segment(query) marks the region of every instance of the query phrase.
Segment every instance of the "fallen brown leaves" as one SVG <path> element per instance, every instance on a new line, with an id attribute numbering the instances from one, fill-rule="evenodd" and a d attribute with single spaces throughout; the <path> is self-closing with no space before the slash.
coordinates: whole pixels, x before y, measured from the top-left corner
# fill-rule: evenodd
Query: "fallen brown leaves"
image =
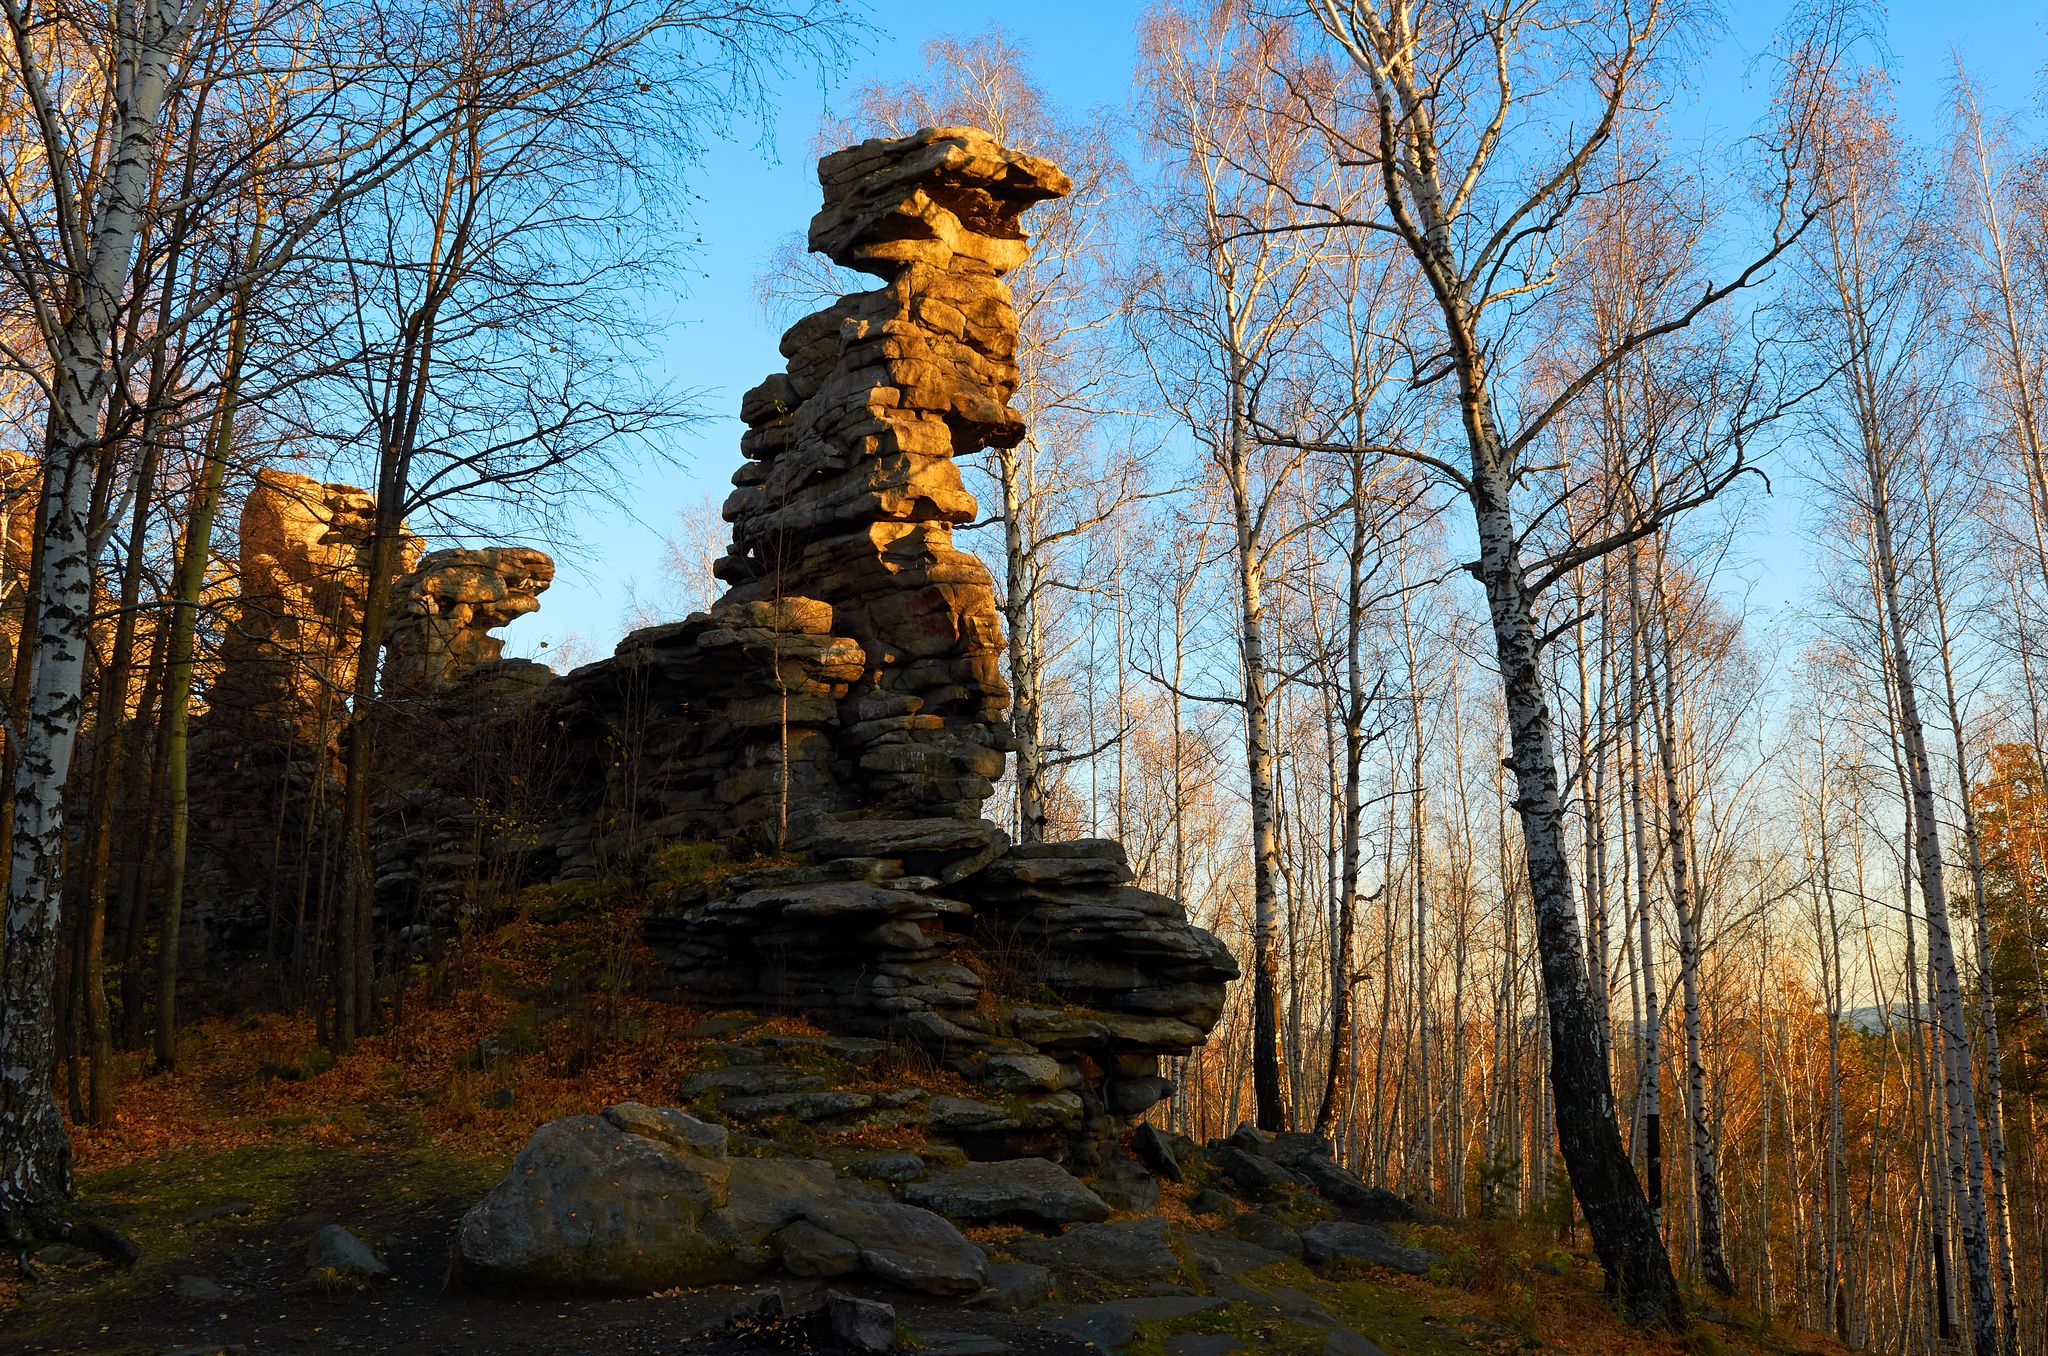
<path id="1" fill-rule="evenodd" d="M 220 1149 L 280 1139 L 335 1146 L 402 1147 L 423 1143 L 480 1156 L 508 1155 L 543 1121 L 621 1101 L 668 1097 L 701 1058 L 701 1043 L 682 1035 L 702 1014 L 645 992 L 657 963 L 641 943 L 636 908 L 595 906 L 553 922 L 537 922 L 528 911 L 444 960 L 436 973 L 409 985 L 392 1030 L 362 1039 L 344 1056 L 332 1059 L 321 1049 L 311 1013 L 208 1017 L 180 1033 L 178 1068 L 168 1073 L 148 1072 L 140 1055 L 125 1057 L 119 1073 L 112 1126 L 72 1130 L 77 1165 L 87 1172 L 149 1160 L 197 1145 Z M 524 1047 L 479 1059 L 478 1044 L 510 1026 L 531 1032 Z"/>

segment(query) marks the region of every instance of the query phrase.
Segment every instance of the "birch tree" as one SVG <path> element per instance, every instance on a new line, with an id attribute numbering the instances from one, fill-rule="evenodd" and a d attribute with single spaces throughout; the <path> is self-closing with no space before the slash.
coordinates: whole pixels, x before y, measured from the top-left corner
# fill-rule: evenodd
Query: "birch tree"
<path id="1" fill-rule="evenodd" d="M 1302 223 L 1285 185 L 1309 160 L 1300 125 L 1275 106 L 1284 94 L 1270 76 L 1280 31 L 1253 23 L 1238 0 L 1222 0 L 1192 14 L 1162 8 L 1149 14 L 1142 38 L 1152 135 L 1166 159 L 1158 270 L 1135 306 L 1167 405 L 1186 425 L 1224 492 L 1235 578 L 1239 692 L 1230 699 L 1243 717 L 1253 876 L 1253 1069 L 1257 1124 L 1270 1131 L 1288 1125 L 1279 1046 L 1281 871 L 1274 712 L 1276 655 L 1269 651 L 1267 569 L 1285 534 L 1276 531 L 1283 491 L 1309 455 L 1304 448 L 1262 449 L 1257 432 L 1270 421 L 1286 423 L 1286 369 L 1305 322 L 1302 305 L 1314 285 L 1322 255 L 1316 234 L 1289 229 Z"/>
<path id="2" fill-rule="evenodd" d="M 1742 472 L 1750 408 L 1738 413 L 1711 455 L 1668 472 L 1663 497 L 1618 529 L 1527 559 L 1531 506 L 1520 502 L 1527 452 L 1553 420 L 1633 351 L 1684 328 L 1757 281 L 1813 216 L 1781 173 L 1765 204 L 1771 233 L 1748 264 L 1650 319 L 1543 399 L 1517 404 L 1516 357 L 1531 299 L 1549 287 L 1557 235 L 1603 187 L 1600 153 L 1668 74 L 1661 66 L 1684 31 L 1685 16 L 1658 3 L 1575 6 L 1514 3 L 1445 11 L 1409 0 L 1315 0 L 1314 20 L 1370 90 L 1352 140 L 1334 110 L 1322 120 L 1374 177 L 1376 212 L 1330 211 L 1329 222 L 1391 233 L 1405 247 L 1437 304 L 1439 355 L 1416 377 L 1453 386 L 1464 446 L 1459 461 L 1411 452 L 1469 501 L 1479 548 L 1470 569 L 1485 590 L 1504 696 L 1550 1044 L 1549 1072 L 1563 1157 L 1609 1280 L 1636 1321 L 1684 1324 L 1679 1292 L 1651 1212 L 1621 1143 L 1584 955 L 1541 652 L 1550 635 L 1537 618 L 1540 595 L 1573 568 L 1641 537 L 1721 492 Z M 1797 126 L 1775 145 L 1780 162 L 1798 152 Z"/>
<path id="3" fill-rule="evenodd" d="M 1947 370 L 1938 322 L 1942 263 L 1924 181 L 1899 146 L 1883 104 L 1882 81 L 1868 77 L 1830 100 L 1813 172 L 1840 204 L 1800 253 L 1817 310 L 1815 345 L 1830 373 L 1828 408 L 1839 417 L 1819 422 L 1818 431 L 1836 453 L 1833 480 L 1867 532 L 1892 708 L 1899 744 L 1912 859 L 1924 911 L 1938 1064 L 1929 1076 L 1937 1086 L 1945 1131 L 1945 1190 L 1956 1213 L 1968 1284 L 1971 1345 L 1977 1356 L 1996 1356 L 1999 1308 L 1992 1278 L 1974 1064 L 1949 917 L 1944 854 L 1915 655 L 1904 529 L 1901 507 L 1910 504 L 1909 458 L 1933 435 Z"/>
<path id="4" fill-rule="evenodd" d="M 56 1210 L 70 1189 L 70 1149 L 53 1093 L 54 1000 L 65 833 L 62 799 L 80 720 L 92 605 L 94 545 L 88 523 L 94 481 L 108 455 L 100 422 L 115 376 L 108 359 L 120 318 L 163 132 L 163 115 L 204 0 L 149 0 L 138 6 L 111 6 L 97 17 L 84 10 L 56 24 L 35 23 L 20 0 L 7 0 L 8 57 L 34 115 L 35 153 L 47 177 L 40 222 L 9 211 L 0 218 L 21 295 L 31 304 L 46 365 L 39 373 L 46 410 L 30 699 L 8 741 L 14 752 L 12 840 L 0 1005 L 0 1235 L 21 1244 L 39 1235 L 80 1232 Z"/>

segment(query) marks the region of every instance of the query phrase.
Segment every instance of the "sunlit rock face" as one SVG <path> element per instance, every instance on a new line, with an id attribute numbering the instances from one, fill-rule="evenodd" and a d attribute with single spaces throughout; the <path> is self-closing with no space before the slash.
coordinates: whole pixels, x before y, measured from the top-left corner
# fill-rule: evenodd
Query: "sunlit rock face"
<path id="1" fill-rule="evenodd" d="M 780 346 L 788 365 L 742 399 L 744 464 L 725 509 L 735 540 L 715 572 L 734 586 L 724 606 L 805 596 L 831 608 L 831 632 L 860 644 L 868 660 L 838 742 L 865 805 L 948 815 L 976 815 L 1002 768 L 1009 695 L 1001 671 L 1003 638 L 989 574 L 981 562 L 953 546 L 952 529 L 978 514 L 955 459 L 988 447 L 1014 447 L 1026 430 L 1009 402 L 1017 387 L 1017 318 L 1001 275 L 1021 264 L 1029 251 L 1020 219 L 1029 206 L 1069 191 L 1067 176 L 1046 161 L 1007 150 L 975 128 L 943 128 L 839 151 L 819 163 L 825 203 L 810 227 L 811 246 L 840 264 L 881 277 L 883 288 L 848 296 L 791 327 Z"/>
<path id="2" fill-rule="evenodd" d="M 614 871 L 652 845 L 692 839 L 779 849 L 777 863 L 672 899 L 646 928 L 686 1000 L 800 1013 L 849 1033 L 911 1041 L 980 1089 L 978 1097 L 933 1099 L 928 1128 L 983 1155 L 1026 1152 L 1085 1159 L 1171 1090 L 1159 1061 L 1199 1046 L 1217 1019 L 1235 963 L 1215 936 L 1189 925 L 1180 902 L 1136 887 L 1121 845 L 1106 841 L 1015 846 L 980 814 L 1009 747 L 1003 637 L 989 573 L 951 534 L 978 514 L 955 459 L 1020 441 L 1016 314 L 1003 275 L 1026 259 L 1025 211 L 1070 187 L 1051 163 L 1006 149 L 976 128 L 939 128 L 842 150 L 820 162 L 824 204 L 810 227 L 812 248 L 883 281 L 796 323 L 780 342 L 786 366 L 741 399 L 744 458 L 725 508 L 734 540 L 715 571 L 731 587 L 706 613 L 629 635 L 612 658 L 573 672 L 543 694 L 555 757 L 582 799 L 548 830 L 563 875 Z M 902 1116 L 830 1097 L 800 1107 L 828 1117 Z"/>
<path id="3" fill-rule="evenodd" d="M 359 488 L 268 467 L 258 472 L 241 509 L 232 595 L 221 599 L 223 627 L 217 665 L 205 689 L 205 710 L 194 720 L 190 752 L 192 869 L 185 937 L 195 953 L 271 951 L 290 946 L 317 909 L 317 899 L 335 860 L 331 840 L 340 797 L 348 698 L 356 678 L 375 514 L 375 496 Z M 408 533 L 401 546 L 401 567 L 409 568 L 420 546 Z"/>
<path id="4" fill-rule="evenodd" d="M 743 461 L 724 511 L 734 540 L 714 570 L 731 588 L 706 614 L 629 635 L 614 658 L 568 677 L 562 717 L 593 743 L 604 729 L 629 730 L 637 753 L 631 785 L 610 799 L 608 819 L 564 832 L 563 856 L 587 869 L 631 849 L 626 840 L 696 835 L 784 843 L 805 816 L 863 809 L 975 820 L 1004 764 L 1009 696 L 1002 674 L 1002 632 L 988 569 L 953 544 L 953 528 L 977 517 L 956 458 L 1022 440 L 1023 421 L 1008 404 L 1017 387 L 1017 319 L 1003 274 L 1025 259 L 1024 211 L 1069 189 L 1067 177 L 1049 162 L 1008 150 L 975 128 L 941 128 L 839 151 L 819 163 L 825 204 L 810 226 L 813 249 L 885 281 L 797 322 L 780 341 L 786 366 L 742 397 Z"/>
<path id="5" fill-rule="evenodd" d="M 551 585 L 555 568 L 551 557 L 530 547 L 504 546 L 473 549 L 448 549 L 429 553 L 394 585 L 383 675 L 386 691 L 443 689 L 467 672 L 501 659 L 505 640 L 492 632 L 540 608 L 539 595 Z"/>
<path id="6" fill-rule="evenodd" d="M 41 481 L 39 461 L 20 452 L 0 450 L 0 693 L 11 683 L 25 604 L 31 587 L 30 572 Z"/>

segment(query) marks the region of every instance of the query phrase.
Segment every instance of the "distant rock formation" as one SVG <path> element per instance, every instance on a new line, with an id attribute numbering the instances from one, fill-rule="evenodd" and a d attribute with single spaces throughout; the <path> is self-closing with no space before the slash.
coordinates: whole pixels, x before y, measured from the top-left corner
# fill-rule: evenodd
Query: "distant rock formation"
<path id="1" fill-rule="evenodd" d="M 534 790 L 535 752 L 528 718 L 535 695 L 556 675 L 539 662 L 502 659 L 504 640 L 493 631 L 540 608 L 539 598 L 555 577 L 552 557 L 531 547 L 501 546 L 430 552 L 394 584 L 381 687 L 383 721 L 373 833 L 377 915 L 387 931 L 406 947 L 451 933 L 474 903 L 513 884 L 527 869 L 522 797 Z"/>
<path id="2" fill-rule="evenodd" d="M 538 596 L 551 585 L 555 569 L 552 557 L 531 548 L 509 546 L 474 549 L 447 549 L 429 553 L 394 585 L 382 681 L 386 692 L 443 690 L 465 673 L 500 659 L 505 641 L 491 632 L 541 607 Z"/>
<path id="3" fill-rule="evenodd" d="M 885 280 L 795 324 L 780 344 L 788 367 L 743 397 L 745 461 L 725 510 L 735 536 L 716 572 L 732 587 L 706 614 L 628 635 L 613 658 L 570 673 L 539 699 L 573 802 L 548 833 L 562 873 L 588 875 L 627 864 L 647 845 L 687 838 L 776 848 L 799 859 L 722 882 L 647 923 L 683 997 L 700 1002 L 798 1010 L 842 1031 L 910 1040 L 987 1091 L 934 1108 L 931 1126 L 988 1154 L 1041 1151 L 1084 1160 L 1170 1091 L 1159 1060 L 1199 1046 L 1217 1019 L 1235 963 L 1217 937 L 1189 925 L 1180 902 L 1136 888 L 1122 848 L 1111 841 L 1018 845 L 980 815 L 1009 745 L 1000 624 L 987 568 L 952 543 L 952 528 L 977 516 L 954 458 L 1024 436 L 1015 410 L 1017 319 L 1002 275 L 1026 258 L 1023 211 L 1070 188 L 1065 174 L 972 128 L 939 128 L 839 151 L 819 163 L 825 203 L 810 227 L 812 248 Z"/>
<path id="4" fill-rule="evenodd" d="M 11 688 L 26 603 L 33 583 L 29 576 L 33 555 L 41 480 L 39 461 L 20 452 L 0 450 L 0 694 Z"/>
<path id="5" fill-rule="evenodd" d="M 267 467 L 257 473 L 240 516 L 236 586 L 205 710 L 194 720 L 191 741 L 193 880 L 186 917 L 186 942 L 200 955 L 213 948 L 242 955 L 293 936 L 319 894 L 330 818 L 339 802 L 348 696 L 355 681 L 376 500 L 362 489 Z M 420 545 L 408 535 L 401 557 L 408 568 Z"/>

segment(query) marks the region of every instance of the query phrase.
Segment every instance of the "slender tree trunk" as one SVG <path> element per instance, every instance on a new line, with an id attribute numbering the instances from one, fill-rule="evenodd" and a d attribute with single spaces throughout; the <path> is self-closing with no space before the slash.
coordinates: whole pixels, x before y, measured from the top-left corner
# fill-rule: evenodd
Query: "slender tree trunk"
<path id="1" fill-rule="evenodd" d="M 144 685 L 143 711 L 149 714 L 148 737 L 130 751 L 125 802 L 136 817 L 129 850 L 121 875 L 121 1043 L 125 1049 L 139 1049 L 146 1039 L 144 962 L 149 901 L 153 894 L 160 858 L 155 849 L 162 824 L 163 798 L 167 773 L 167 723 L 165 703 L 169 634 L 160 621 L 155 630 Z"/>
<path id="2" fill-rule="evenodd" d="M 166 850 L 165 891 L 158 922 L 155 1057 L 159 1068 L 174 1068 L 176 1061 L 176 1003 L 189 842 L 188 748 L 190 711 L 198 612 L 210 556 L 212 534 L 222 494 L 230 442 L 231 398 L 225 394 L 190 513 L 174 603 L 166 672 L 164 702 L 168 839 Z"/>
<path id="3" fill-rule="evenodd" d="M 168 832 L 165 898 L 160 912 L 155 1053 L 160 1068 L 176 1066 L 176 1007 L 183 908 L 189 856 L 189 801 L 188 768 L 189 724 L 198 614 L 211 553 L 211 541 L 234 443 L 243 362 L 247 349 L 251 285 L 245 282 L 236 292 L 230 319 L 228 348 L 219 400 L 208 438 L 203 469 L 190 514 L 179 576 L 166 669 L 164 706 Z M 259 202 L 245 259 L 251 269 L 260 253 L 264 219 Z"/>
<path id="4" fill-rule="evenodd" d="M 1648 707 L 1644 622 L 1637 556 L 1632 550 L 1628 560 L 1630 704 L 1629 725 L 1630 753 L 1629 790 L 1635 873 L 1640 980 L 1642 1001 L 1637 1038 L 1639 1053 L 1636 1102 L 1643 1127 L 1640 1156 L 1648 1206 L 1661 1232 L 1663 1193 L 1660 1055 L 1662 1016 L 1651 924 L 1649 837 L 1644 808 L 1644 760 L 1641 747 L 1642 716 Z"/>
<path id="5" fill-rule="evenodd" d="M 1036 642 L 1036 585 L 1023 517 L 1027 507 L 1020 463 L 1025 447 L 998 450 L 997 466 L 1002 505 L 1006 571 L 1004 609 L 1010 639 L 1009 662 L 1012 691 L 1011 723 L 1014 747 L 1019 841 L 1042 842 L 1046 829 L 1041 671 Z"/>
<path id="6" fill-rule="evenodd" d="M 1351 469 L 1351 533 L 1346 562 L 1345 685 L 1341 699 L 1343 755 L 1338 871 L 1334 889 L 1336 913 L 1331 941 L 1329 1067 L 1314 1125 L 1315 1134 L 1329 1137 L 1348 1092 L 1346 1054 L 1353 1046 L 1355 1026 L 1351 966 L 1362 851 L 1364 724 L 1364 617 L 1365 555 L 1368 545 L 1364 480 L 1359 459 L 1354 458 Z"/>
<path id="7" fill-rule="evenodd" d="M 1255 533 L 1256 506 L 1251 501 L 1248 435 L 1242 427 L 1241 406 L 1244 399 L 1240 383 L 1232 381 L 1233 424 L 1226 456 L 1235 525 L 1235 554 L 1239 600 L 1241 680 L 1254 859 L 1253 980 L 1252 1058 L 1256 1123 L 1262 1130 L 1277 1131 L 1287 1129 L 1287 1111 L 1282 1087 L 1278 1029 L 1278 989 L 1279 853 L 1276 763 L 1270 730 L 1271 696 L 1267 688 L 1268 667 L 1265 651 L 1262 546 Z"/>
<path id="8" fill-rule="evenodd" d="M 1685 802 L 1677 760 L 1676 659 L 1668 601 L 1664 601 L 1662 623 L 1664 657 L 1661 704 L 1657 699 L 1657 681 L 1648 684 L 1665 793 L 1666 842 L 1680 954 L 1686 1053 L 1686 1107 L 1695 1191 L 1694 1230 L 1701 1274 L 1718 1293 L 1732 1295 L 1734 1288 L 1724 1256 L 1722 1206 L 1715 1145 L 1707 1114 L 1699 990 L 1701 960 L 1699 936 L 1701 913 L 1691 876 L 1690 811 Z"/>
<path id="9" fill-rule="evenodd" d="M 1873 531 L 1876 540 L 1878 572 L 1890 641 L 1893 683 L 1914 816 L 1914 843 L 1927 926 L 1934 1007 L 1940 1041 L 1940 1071 L 1949 1142 L 1948 1165 L 1950 1196 L 1957 1211 L 1970 1297 L 1971 1343 L 1975 1356 L 1997 1356 L 1997 1300 L 1992 1282 L 1982 1170 L 1983 1152 L 1977 1112 L 1973 1067 L 1946 903 L 1945 872 L 1923 724 L 1897 596 L 1898 578 L 1890 524 L 1888 487 L 1880 453 L 1874 447 L 1868 450 Z"/>
<path id="10" fill-rule="evenodd" d="M 1993 1253 L 1992 1264 L 1999 1296 L 1997 1322 L 2002 1348 L 2009 1355 L 2017 1343 L 2017 1321 L 2004 1124 L 2002 1062 L 1983 851 L 1972 792 L 1967 741 L 1955 673 L 1934 493 L 1923 468 L 1922 489 L 1929 534 L 1928 551 L 1929 579 L 1947 716 L 1954 740 L 1955 770 L 1972 897 L 1980 1004 L 1980 1023 L 1985 1045 L 1985 1120 L 1990 1189 L 1987 1211 Z"/>
<path id="11" fill-rule="evenodd" d="M 190 19 L 173 0 L 148 0 L 137 14 L 125 14 L 119 37 L 106 177 L 92 220 L 69 223 L 88 244 L 73 307 L 50 341 L 51 397 L 45 436 L 45 480 L 40 524 L 43 554 L 36 582 L 35 668 L 27 709 L 20 709 L 12 792 L 9 895 L 0 983 L 0 1234 L 20 1242 L 60 1228 L 53 1211 L 71 1189 L 70 1149 L 54 1097 L 52 1040 L 65 823 L 63 802 L 82 708 L 82 681 L 92 612 L 92 548 L 88 517 L 96 470 L 103 455 L 100 424 L 109 386 L 108 357 L 153 172 L 173 55 L 182 44 Z M 37 79 L 36 98 L 48 97 Z"/>
<path id="12" fill-rule="evenodd" d="M 1560 1147 L 1606 1275 L 1634 1319 L 1684 1325 L 1681 1299 L 1654 1213 L 1623 1149 L 1599 1037 L 1597 1010 L 1589 989 L 1565 838 L 1552 723 L 1543 687 L 1538 636 L 1524 588 L 1519 535 L 1510 512 L 1509 486 L 1490 412 L 1466 368 L 1462 409 L 1473 458 L 1471 488 L 1479 548 L 1478 574 L 1486 590 L 1507 710 L 1517 807 L 1523 832 L 1549 1030 L 1551 1079 Z"/>
<path id="13" fill-rule="evenodd" d="M 87 1101 L 87 1124 L 105 1126 L 111 1117 L 112 1032 L 103 968 L 115 804 L 132 681 L 134 643 L 142 577 L 141 561 L 151 504 L 156 460 L 155 449 L 146 438 L 134 495 L 133 524 L 123 574 L 115 636 L 109 663 L 102 677 L 93 765 L 91 809 L 88 831 L 81 985 L 84 999 L 90 1092 Z"/>

